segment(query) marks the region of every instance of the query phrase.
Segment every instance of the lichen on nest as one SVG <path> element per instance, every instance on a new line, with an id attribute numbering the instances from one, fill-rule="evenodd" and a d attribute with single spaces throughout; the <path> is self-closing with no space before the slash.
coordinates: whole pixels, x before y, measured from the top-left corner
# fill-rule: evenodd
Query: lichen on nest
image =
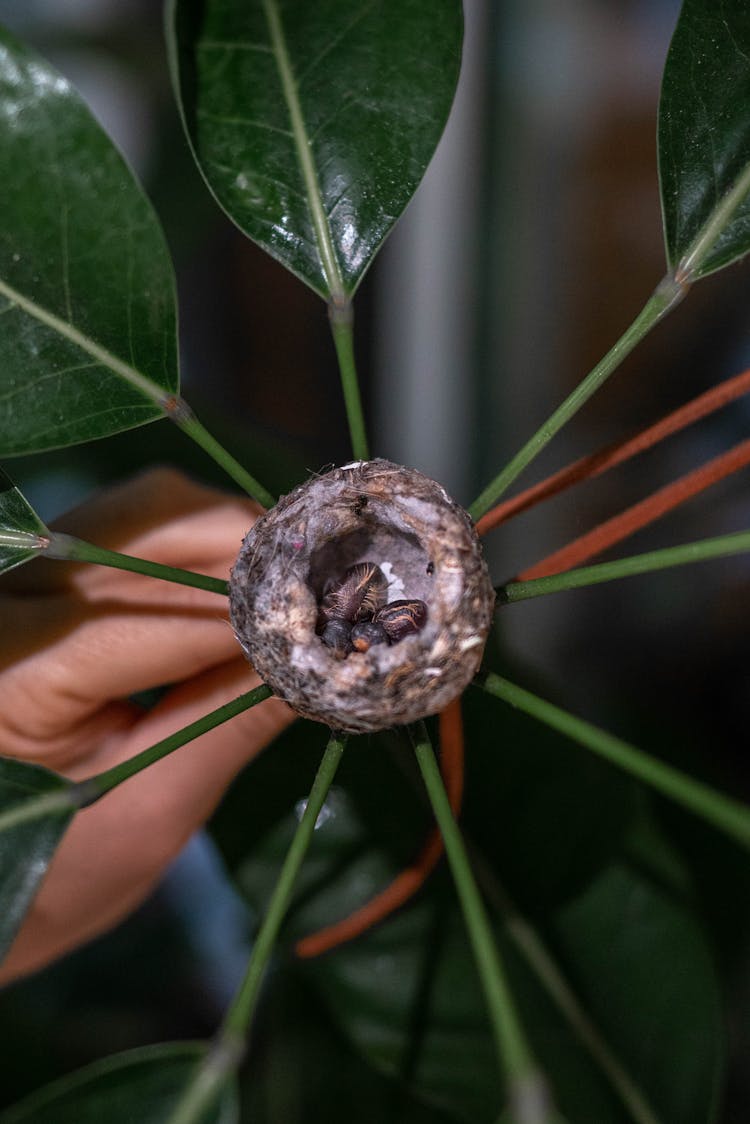
<path id="1" fill-rule="evenodd" d="M 270 688 L 300 713 L 340 730 L 366 732 L 410 722 L 440 711 L 464 689 L 478 669 L 492 617 L 494 592 L 472 521 L 437 482 L 414 470 L 380 459 L 348 465 L 309 479 L 256 521 L 245 539 L 233 570 L 230 586 L 230 609 L 233 626 L 247 657 Z M 427 616 L 419 630 L 393 644 L 377 644 L 341 660 L 320 638 L 320 608 L 327 591 L 353 566 L 366 561 L 377 565 L 388 580 L 387 603 L 408 598 L 425 602 Z"/>

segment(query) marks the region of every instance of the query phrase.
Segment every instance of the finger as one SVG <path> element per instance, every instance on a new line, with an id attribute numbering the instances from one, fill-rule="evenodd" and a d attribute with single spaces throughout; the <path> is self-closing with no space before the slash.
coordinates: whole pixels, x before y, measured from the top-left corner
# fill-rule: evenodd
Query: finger
<path id="1" fill-rule="evenodd" d="M 48 606 L 44 621 L 36 621 L 28 612 L 30 606 L 15 604 L 5 622 L 16 639 L 3 645 L 3 660 L 8 661 L 0 677 L 3 701 L 0 711 L 0 752 L 57 767 L 85 758 L 90 751 L 98 720 L 97 713 L 108 710 L 109 704 L 150 687 L 190 679 L 237 656 L 239 648 L 231 626 L 221 614 L 188 613 L 183 605 L 174 612 L 161 607 L 139 611 L 118 611 L 105 604 L 82 620 L 80 611 L 55 598 L 59 619 Z M 24 649 L 26 635 L 34 639 L 30 650 Z M 199 591 L 186 590 L 187 600 Z"/>
<path id="2" fill-rule="evenodd" d="M 215 564 L 217 559 L 227 559 L 220 568 L 208 571 L 224 577 L 239 549 L 243 537 L 261 509 L 251 500 L 232 496 L 195 483 L 180 473 L 166 468 L 158 468 L 94 495 L 82 505 L 53 522 L 53 528 L 106 548 L 185 568 L 197 568 L 202 564 Z M 82 575 L 100 575 L 98 581 L 107 581 L 106 574 L 118 573 L 104 568 L 42 559 L 13 571 L 3 579 L 3 589 L 13 593 L 46 592 L 65 588 L 75 576 L 79 585 Z"/>
<path id="3" fill-rule="evenodd" d="M 203 736 L 127 781 L 76 816 L 53 860 L 42 887 L 3 967 L 0 983 L 40 967 L 53 958 L 110 927 L 140 903 L 192 833 L 210 815 L 226 787 L 241 767 L 292 720 L 292 712 L 279 700 L 271 699 Z M 259 683 L 258 679 L 238 664 L 210 672 L 193 684 L 181 686 L 118 746 L 102 752 L 100 764 L 114 764 L 168 732 Z"/>

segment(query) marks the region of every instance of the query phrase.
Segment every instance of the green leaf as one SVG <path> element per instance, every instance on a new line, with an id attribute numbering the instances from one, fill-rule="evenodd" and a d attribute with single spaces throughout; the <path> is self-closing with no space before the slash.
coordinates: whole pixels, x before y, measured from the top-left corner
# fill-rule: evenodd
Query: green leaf
<path id="1" fill-rule="evenodd" d="M 695 917 L 642 874 L 621 864 L 605 870 L 579 900 L 563 909 L 552 929 L 561 949 L 564 974 L 631 1082 L 653 1104 L 663 1124 L 703 1124 L 710 1120 L 723 1059 L 717 989 L 709 952 Z M 379 1070 L 397 1075 L 412 1056 L 412 1091 L 472 1124 L 492 1123 L 503 1103 L 483 1003 L 463 925 L 455 908 L 434 892 L 428 901 L 305 969 L 341 1027 Z M 610 1124 L 633 1124 L 628 1110 L 500 927 L 498 937 L 523 1025 L 553 1089 L 557 1107 L 568 1119 Z"/>
<path id="2" fill-rule="evenodd" d="M 713 1119 L 719 1079 L 723 1069 L 723 1029 L 712 956 L 696 918 L 672 895 L 624 864 L 614 864 L 582 896 L 563 909 L 554 923 L 562 959 L 588 1011 L 623 1057 L 665 1122 L 672 1124 L 702 1124 Z"/>
<path id="3" fill-rule="evenodd" d="M 618 851 L 623 834 L 628 830 L 635 806 L 634 787 L 629 779 L 550 729 L 529 722 L 520 711 L 505 706 L 494 711 L 486 703 L 494 701 L 482 692 L 468 691 L 463 700 L 466 744 L 466 791 L 462 821 L 471 837 L 499 872 L 501 880 L 523 911 L 544 918 L 560 903 L 580 891 Z"/>
<path id="4" fill-rule="evenodd" d="M 0 1124 L 102 1124 L 163 1124 L 207 1052 L 208 1046 L 202 1043 L 172 1043 L 146 1047 L 105 1058 L 51 1084 L 0 1114 Z M 197 1118 L 194 1124 L 234 1124 L 238 1119 L 235 1090 L 233 1086 L 222 1098 L 221 1104 Z"/>
<path id="5" fill-rule="evenodd" d="M 155 215 L 124 161 L 70 84 L 39 56 L 0 29 L 0 167 L 3 187 L 0 214 L 0 455 L 13 455 L 64 446 L 118 432 L 162 416 L 161 400 L 178 389 L 174 281 L 168 252 Z"/>
<path id="6" fill-rule="evenodd" d="M 673 269 L 693 246 L 695 239 L 713 217 L 721 220 L 713 238 L 709 238 L 694 268 L 694 277 L 706 276 L 750 251 L 750 199 L 746 193 L 730 215 L 731 189 L 750 173 L 750 10 L 745 0 L 684 0 L 665 66 L 659 111 L 658 145 L 662 206 L 668 263 Z"/>
<path id="7" fill-rule="evenodd" d="M 6 474 L 0 468 L 0 574 L 38 555 L 45 545 L 48 530 L 25 499 Z"/>
<path id="8" fill-rule="evenodd" d="M 5 955 L 36 893 L 55 850 L 76 810 L 77 805 L 70 782 L 43 767 L 7 758 L 0 758 L 0 959 Z"/>
<path id="9" fill-rule="evenodd" d="M 578 800 L 558 770 L 540 781 L 560 751 L 550 738 L 524 740 L 523 727 L 509 709 L 483 734 L 472 727 L 487 716 L 480 704 L 468 715 L 479 776 L 471 777 L 463 825 L 472 842 L 479 840 L 491 874 L 524 897 L 545 947 L 561 956 L 558 964 L 583 1009 L 594 1013 L 595 1029 L 631 1085 L 655 1106 L 661 1124 L 706 1124 L 721 1060 L 717 991 L 706 944 L 693 912 L 676 899 L 689 891 L 689 879 L 677 857 L 666 852 L 655 830 L 633 856 L 633 811 L 629 784 L 609 787 L 599 770 L 578 776 L 578 760 L 567 764 L 581 791 Z M 483 1000 L 466 934 L 447 875 L 435 874 L 417 899 L 395 917 L 351 943 L 297 967 L 354 1047 L 382 1074 L 405 1081 L 414 1096 L 469 1124 L 494 1124 L 504 1101 Z M 350 745 L 317 831 L 283 935 L 288 942 L 342 917 L 383 888 L 424 839 L 424 824 L 415 832 L 401 766 L 389 765 L 388 740 L 379 738 Z M 214 833 L 245 896 L 262 911 L 297 818 L 283 809 L 306 789 L 307 754 L 291 740 L 252 764 L 215 819 Z M 554 1089 L 557 1106 L 567 1119 L 610 1124 L 634 1124 L 621 1096 L 540 981 L 520 947 L 498 923 L 503 958 L 526 1031 Z M 671 956 L 675 962 L 660 996 L 655 981 Z M 614 825 L 609 839 L 603 838 L 600 803 Z M 523 803 L 523 784 L 541 791 L 528 808 Z M 594 992 L 615 997 L 610 1012 L 605 1001 L 592 1002 Z M 535 777 L 521 767 L 539 752 Z M 315 1050 L 313 1030 L 298 1050 Z M 273 995 L 268 996 L 264 1016 L 273 1021 Z M 652 1025 L 660 1026 L 658 1049 L 649 1036 Z M 570 873 L 557 861 L 555 848 L 562 848 Z M 490 752 L 503 766 L 490 769 Z M 600 943 L 594 950 L 590 932 L 597 932 Z M 659 864 L 644 861 L 659 851 Z M 620 940 L 609 959 L 615 932 Z M 379 805 L 382 826 L 373 815 Z M 622 1010 L 629 994 L 632 1009 Z"/>
<path id="10" fill-rule="evenodd" d="M 375 1071 L 335 1026 L 327 1010 L 299 972 L 289 971 L 276 976 L 275 1004 L 261 1010 L 251 1044 L 252 1052 L 241 1076 L 242 1119 L 262 1124 L 296 1121 L 312 1124 L 382 1124 L 396 1121 L 400 1124 L 450 1124 L 456 1120 L 422 1105 L 409 1094 L 403 1083 Z"/>
<path id="11" fill-rule="evenodd" d="M 325 298 L 341 299 L 353 293 L 377 250 L 416 189 L 441 135 L 453 98 L 460 61 L 462 26 L 459 0 L 321 0 L 172 0 L 171 60 L 186 130 L 198 163 L 212 192 L 236 225 Z"/>

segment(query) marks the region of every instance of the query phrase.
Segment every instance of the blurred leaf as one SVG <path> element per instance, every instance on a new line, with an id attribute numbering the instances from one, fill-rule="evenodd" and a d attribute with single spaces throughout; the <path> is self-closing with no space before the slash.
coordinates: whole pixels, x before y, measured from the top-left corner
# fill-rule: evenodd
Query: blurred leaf
<path id="1" fill-rule="evenodd" d="M 276 0 L 172 0 L 171 60 L 186 130 L 200 168 L 220 204 L 241 229 L 325 298 L 352 293 L 421 179 L 443 129 L 452 102 L 460 61 L 462 26 L 459 0 L 367 0 L 355 6 L 345 0 L 288 0 L 282 5 Z"/>
<path id="2" fill-rule="evenodd" d="M 358 1054 L 331 1021 L 330 1016 L 298 972 L 289 972 L 278 978 L 273 1007 L 264 1011 L 253 1038 L 255 1047 L 241 1076 L 242 1118 L 260 1124 L 379 1124 L 449 1124 L 454 1118 L 414 1101 L 404 1085 L 377 1072 Z"/>
<path id="3" fill-rule="evenodd" d="M 638 872 L 616 863 L 576 900 L 563 908 L 554 923 L 563 961 L 581 999 L 608 1039 L 615 1045 L 665 1121 L 675 1124 L 702 1124 L 713 1119 L 719 1081 L 723 1068 L 723 1033 L 718 991 L 712 956 L 697 921 L 683 904 Z"/>
<path id="4" fill-rule="evenodd" d="M 209 1047 L 201 1043 L 173 1043 L 146 1047 L 105 1058 L 51 1084 L 0 1114 L 0 1124 L 122 1124 L 163 1124 Z M 222 1098 L 221 1105 L 201 1115 L 194 1124 L 237 1124 L 236 1090 L 232 1088 Z"/>
<path id="5" fill-rule="evenodd" d="M 563 970 L 578 997 L 630 1079 L 669 1124 L 703 1124 L 710 1120 L 723 1061 L 717 990 L 710 955 L 695 918 L 642 875 L 617 864 L 602 873 L 576 903 L 565 907 L 553 928 L 563 950 Z M 340 1025 L 379 1070 L 406 1076 L 414 1092 L 472 1124 L 494 1121 L 503 1102 L 484 1006 L 463 924 L 456 907 L 434 893 L 409 912 L 305 968 Z M 523 1024 L 554 1092 L 557 1106 L 570 1121 L 625 1124 L 633 1119 L 513 944 L 498 928 L 498 937 Z"/>
<path id="6" fill-rule="evenodd" d="M 600 819 L 597 772 L 583 778 L 551 742 L 524 782 L 534 787 L 556 754 L 582 788 L 575 801 L 562 773 L 554 769 L 549 783 L 563 785 L 558 811 L 551 823 L 544 819 L 554 806 L 545 796 L 524 831 L 508 810 L 523 795 L 520 780 L 503 791 L 497 773 L 489 773 L 486 802 L 470 795 L 467 830 L 474 839 L 480 811 L 488 817 L 484 835 L 492 844 L 490 878 L 531 872 L 538 931 L 549 950 L 563 950 L 562 970 L 628 1076 L 661 1110 L 665 1124 L 696 1124 L 707 1121 L 720 1058 L 716 988 L 706 947 L 692 912 L 674 896 L 688 884 L 676 856 L 663 854 L 654 871 L 629 866 L 623 856 L 633 853 L 630 787 L 602 788 L 602 801 L 615 828 L 607 841 Z M 444 872 L 433 877 L 414 903 L 374 930 L 317 960 L 300 962 L 293 972 L 303 974 L 354 1046 L 381 1072 L 406 1083 L 416 1097 L 470 1124 L 495 1122 L 504 1101 L 485 1006 L 454 892 Z M 402 841 L 391 819 L 387 846 L 357 787 L 369 781 L 370 800 L 388 820 L 392 795 L 403 813 L 407 800 L 399 791 L 398 768 L 386 783 L 387 742 L 352 743 L 319 826 L 284 933 L 287 942 L 346 915 L 388 883 L 402 863 L 397 852 L 415 853 L 411 822 Z M 499 928 L 501 947 L 525 1027 L 555 1090 L 558 1108 L 568 1119 L 610 1124 L 633 1124 L 631 1116 L 518 949 Z M 243 810 L 235 792 L 216 820 L 217 840 L 230 844 L 232 872 L 257 911 L 263 908 L 297 818 L 282 811 L 283 769 L 289 786 L 286 807 L 305 791 L 308 779 L 298 773 L 298 756 L 278 753 L 278 782 L 269 786 L 276 808 L 257 834 L 254 820 L 266 789 L 251 766 L 241 788 L 250 803 Z M 523 725 L 513 716 L 508 725 L 496 708 L 493 727 L 475 745 L 481 770 L 489 755 L 534 758 L 536 740 L 523 741 Z M 606 996 L 616 971 L 618 995 L 631 997 L 631 1012 L 589 1002 L 593 991 Z M 671 953 L 679 964 L 659 996 L 655 981 Z M 545 856 L 566 884 L 562 891 L 541 876 Z M 575 869 L 567 879 L 554 854 L 556 843 Z M 619 930 L 620 945 L 608 960 L 608 936 Z M 239 824 L 249 824 L 253 838 L 243 848 Z M 534 862 L 516 851 L 520 845 L 533 848 L 538 834 Z M 653 853 L 658 837 L 654 828 L 643 846 Z M 602 940 L 594 956 L 590 934 L 597 929 Z M 650 1036 L 653 1025 L 660 1027 L 658 1045 Z M 644 925 L 638 903 L 647 911 L 649 923 Z M 578 855 L 589 846 L 596 855 Z M 230 815 L 236 830 L 221 817 Z"/>
<path id="7" fill-rule="evenodd" d="M 125 162 L 69 83 L 32 50 L 0 30 L 0 165 L 3 181 L 3 204 L 0 213 L 0 454 L 7 456 L 68 445 L 125 430 L 163 415 L 157 399 L 178 389 L 174 281 L 168 252 L 155 215 Z"/>
<path id="8" fill-rule="evenodd" d="M 750 164 L 750 8 L 745 0 L 684 0 L 665 66 L 659 111 L 658 142 L 662 205 L 668 263 L 672 268 L 679 262 L 705 223 Z M 750 200 L 747 196 L 695 274 L 700 277 L 727 265 L 750 250 Z"/>
<path id="9" fill-rule="evenodd" d="M 70 782 L 43 767 L 8 758 L 0 758 L 0 959 L 5 955 L 37 891 L 57 846 L 77 808 Z"/>
<path id="10" fill-rule="evenodd" d="M 37 556 L 42 546 L 39 538 L 48 535 L 48 530 L 22 495 L 5 473 L 0 468 L 0 574 Z"/>
<path id="11" fill-rule="evenodd" d="M 617 852 L 635 813 L 635 787 L 627 777 L 560 735 L 477 690 L 469 690 L 464 698 L 467 786 L 462 822 L 473 840 L 495 866 L 505 887 L 523 910 L 535 916 L 548 917 L 551 910 L 586 886 Z"/>

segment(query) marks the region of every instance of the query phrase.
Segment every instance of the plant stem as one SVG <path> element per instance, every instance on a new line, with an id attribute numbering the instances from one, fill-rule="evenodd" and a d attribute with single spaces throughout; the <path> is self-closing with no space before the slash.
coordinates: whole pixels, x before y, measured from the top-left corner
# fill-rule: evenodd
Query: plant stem
<path id="1" fill-rule="evenodd" d="M 183 398 L 175 397 L 164 404 L 165 413 L 178 427 L 198 445 L 249 495 L 267 509 L 275 506 L 275 499 L 206 429 L 198 420 L 190 407 Z"/>
<path id="2" fill-rule="evenodd" d="M 442 837 L 467 928 L 488 1009 L 500 1064 L 509 1093 L 511 1117 L 515 1124 L 547 1124 L 551 1114 L 545 1081 L 526 1041 L 507 982 L 493 932 L 474 878 L 461 834 L 453 814 L 426 727 L 421 723 L 410 734 L 415 753 Z"/>
<path id="3" fill-rule="evenodd" d="M 176 583 L 224 595 L 228 595 L 228 581 L 149 561 L 106 549 L 65 534 L 49 532 L 49 545 L 44 549 L 44 554 L 51 559 L 93 563 L 138 573 Z"/>
<path id="4" fill-rule="evenodd" d="M 204 1061 L 169 1119 L 167 1124 L 198 1124 L 240 1062 L 247 1030 L 253 1016 L 262 980 L 292 895 L 294 885 L 314 832 L 316 824 L 345 748 L 346 737 L 332 731 L 303 813 L 287 854 L 261 926 L 242 982 L 217 1034 L 214 1046 Z"/>
<path id="5" fill-rule="evenodd" d="M 642 751 L 493 673 L 480 673 L 475 682 L 490 693 L 553 728 L 617 766 L 718 828 L 750 850 L 750 809 L 654 758 Z"/>
<path id="6" fill-rule="evenodd" d="M 272 692 L 267 686 L 261 685 L 203 716 L 199 719 L 125 761 L 99 774 L 80 782 L 74 787 L 81 792 L 81 806 L 87 806 L 129 778 L 191 741 L 268 698 Z"/>
<path id="7" fill-rule="evenodd" d="M 574 569 L 558 574 L 525 581 L 512 581 L 498 588 L 498 603 L 502 605 L 561 591 L 603 583 L 608 581 L 706 560 L 750 551 L 750 532 L 745 531 L 644 553 L 617 560 Z"/>
<path id="8" fill-rule="evenodd" d="M 635 1124 L 660 1124 L 659 1118 L 581 1004 L 536 930 L 520 912 L 483 856 L 470 846 L 472 866 L 489 903 L 497 912 L 509 937 L 554 1004 L 568 1023 L 572 1031 L 608 1080 Z"/>
<path id="9" fill-rule="evenodd" d="M 245 977 L 223 1023 L 221 1035 L 244 1035 L 251 1021 L 262 977 L 274 946 L 282 920 L 287 910 L 301 865 L 311 842 L 317 821 L 332 783 L 346 745 L 346 736 L 332 731 L 297 829 L 281 870 L 263 922 L 259 931 Z"/>
<path id="10" fill-rule="evenodd" d="M 498 500 L 508 487 L 545 447 L 551 439 L 575 414 L 604 383 L 633 349 L 661 319 L 679 303 L 687 291 L 686 282 L 678 283 L 672 273 L 664 278 L 634 321 L 611 349 L 508 463 L 467 510 L 476 521 Z"/>
<path id="11" fill-rule="evenodd" d="M 198 1064 L 194 1075 L 184 1089 L 177 1103 L 164 1124 L 202 1124 L 219 1119 L 218 1115 L 208 1118 L 207 1111 L 214 1106 L 228 1081 L 240 1065 L 244 1052 L 244 1047 L 235 1043 L 229 1044 L 221 1040 L 212 1044 L 207 1054 Z"/>
<path id="12" fill-rule="evenodd" d="M 338 360 L 348 422 L 354 456 L 359 460 L 369 460 L 369 453 L 355 361 L 353 341 L 353 309 L 350 301 L 329 304 L 329 317 Z"/>

